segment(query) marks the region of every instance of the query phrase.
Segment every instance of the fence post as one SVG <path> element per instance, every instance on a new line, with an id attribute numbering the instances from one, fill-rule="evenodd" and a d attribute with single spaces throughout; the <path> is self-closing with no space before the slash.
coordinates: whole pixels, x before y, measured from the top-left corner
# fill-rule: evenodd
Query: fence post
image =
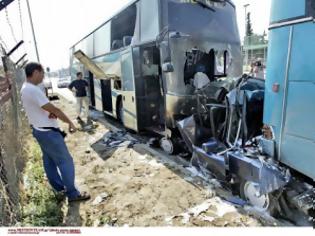
<path id="1" fill-rule="evenodd" d="M 4 212 L 5 211 L 4 204 L 4 199 L 2 195 L 1 194 L 0 192 L 0 216 L 1 222 L 0 220 L 0 225 L 4 225 L 4 221 L 5 217 Z"/>

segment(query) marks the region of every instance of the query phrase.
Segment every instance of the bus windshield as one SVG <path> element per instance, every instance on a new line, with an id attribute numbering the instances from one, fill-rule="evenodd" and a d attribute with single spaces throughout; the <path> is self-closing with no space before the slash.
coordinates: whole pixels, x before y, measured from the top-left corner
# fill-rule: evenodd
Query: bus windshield
<path id="1" fill-rule="evenodd" d="M 167 19 L 164 19 L 164 27 L 167 26 L 170 31 L 175 31 L 185 33 L 192 36 L 215 39 L 222 41 L 222 39 L 229 39 L 236 42 L 239 42 L 239 37 L 236 25 L 237 26 L 234 6 L 226 1 L 211 1 L 201 0 L 197 1 L 189 0 L 169 0 L 167 3 Z"/>
<path id="2" fill-rule="evenodd" d="M 180 3 L 184 3 L 197 4 L 205 8 L 207 8 L 213 11 L 214 11 L 213 7 L 223 3 L 225 4 L 228 1 L 226 0 L 180 0 L 178 2 Z"/>
<path id="3" fill-rule="evenodd" d="M 216 3 L 224 3 L 228 1 L 229 0 L 178 0 L 178 2 L 185 3 L 199 3 L 199 2 L 203 4 L 211 6 Z"/>

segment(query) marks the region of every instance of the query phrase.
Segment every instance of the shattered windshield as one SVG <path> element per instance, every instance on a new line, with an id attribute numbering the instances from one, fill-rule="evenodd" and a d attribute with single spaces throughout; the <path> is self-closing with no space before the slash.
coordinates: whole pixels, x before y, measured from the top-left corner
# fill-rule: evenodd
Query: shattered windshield
<path id="1" fill-rule="evenodd" d="M 166 16 L 164 25 L 171 31 L 181 32 L 192 36 L 196 38 L 207 38 L 213 41 L 238 42 L 239 41 L 239 37 L 235 19 L 235 10 L 233 6 L 229 4 L 223 3 L 222 2 L 208 1 L 203 0 L 204 3 L 210 4 L 208 9 L 214 9 L 210 11 L 201 9 L 206 7 L 203 7 L 194 0 L 171 0 L 166 2 L 167 4 L 167 18 Z"/>

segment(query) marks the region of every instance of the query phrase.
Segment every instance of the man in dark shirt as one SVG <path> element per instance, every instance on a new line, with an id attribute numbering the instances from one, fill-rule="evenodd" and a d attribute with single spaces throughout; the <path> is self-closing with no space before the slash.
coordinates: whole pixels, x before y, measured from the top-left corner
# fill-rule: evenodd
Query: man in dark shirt
<path id="1" fill-rule="evenodd" d="M 88 84 L 86 80 L 82 79 L 82 74 L 83 73 L 79 72 L 77 74 L 77 79 L 71 82 L 69 86 L 67 87 L 73 92 L 75 92 L 75 96 L 77 101 L 77 119 L 80 121 L 82 121 L 81 116 L 81 114 L 83 106 L 84 106 L 84 113 L 86 121 L 88 122 L 89 106 L 89 100 L 87 96 L 87 92 L 86 89 L 88 86 Z"/>

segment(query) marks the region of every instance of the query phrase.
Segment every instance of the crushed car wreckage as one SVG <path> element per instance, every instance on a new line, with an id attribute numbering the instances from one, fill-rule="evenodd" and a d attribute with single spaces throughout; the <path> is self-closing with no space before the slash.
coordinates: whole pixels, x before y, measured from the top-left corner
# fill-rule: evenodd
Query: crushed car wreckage
<path id="1" fill-rule="evenodd" d="M 312 202 L 314 190 L 311 186 L 292 177 L 290 169 L 280 164 L 274 157 L 273 131 L 263 126 L 263 116 L 265 88 L 264 80 L 245 75 L 235 83 L 235 87 L 228 92 L 214 103 L 208 103 L 207 87 L 195 90 L 198 97 L 198 106 L 196 114 L 177 122 L 177 126 L 188 150 L 192 153 L 192 164 L 200 169 L 204 168 L 209 171 L 218 179 L 231 184 L 232 189 L 243 198 L 259 210 L 288 217 L 294 217 L 293 210 L 289 210 L 288 203 L 308 214 L 313 207 Z M 301 211 L 295 218 L 300 224 L 305 225 L 308 219 Z M 298 183 L 300 192 L 295 190 Z M 288 202 L 283 199 L 288 199 Z"/>

